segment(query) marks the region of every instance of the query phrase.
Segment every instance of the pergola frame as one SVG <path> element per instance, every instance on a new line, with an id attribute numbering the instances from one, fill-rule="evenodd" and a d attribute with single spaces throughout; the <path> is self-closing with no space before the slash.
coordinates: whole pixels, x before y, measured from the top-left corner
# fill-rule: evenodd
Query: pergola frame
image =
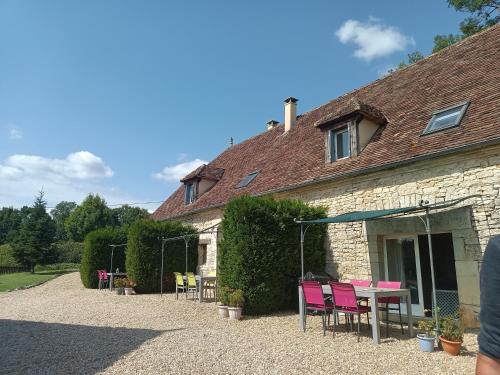
<path id="1" fill-rule="evenodd" d="M 425 228 L 427 236 L 429 249 L 430 266 L 432 287 L 432 297 L 434 306 L 433 313 L 436 325 L 436 332 L 440 332 L 436 295 L 435 279 L 433 259 L 433 252 L 431 234 L 430 217 L 430 209 L 435 210 L 442 209 L 454 206 L 459 203 L 471 198 L 481 197 L 481 195 L 472 195 L 465 197 L 452 200 L 448 202 L 429 204 L 428 201 L 421 200 L 418 206 L 392 209 L 354 212 L 326 218 L 314 220 L 303 220 L 295 219 L 295 223 L 300 224 L 301 280 L 304 281 L 304 242 L 307 229 L 312 225 L 317 224 L 340 223 L 371 220 L 384 217 L 396 217 L 410 213 L 425 212 L 425 219 L 421 216 L 417 216 L 422 222 Z"/>

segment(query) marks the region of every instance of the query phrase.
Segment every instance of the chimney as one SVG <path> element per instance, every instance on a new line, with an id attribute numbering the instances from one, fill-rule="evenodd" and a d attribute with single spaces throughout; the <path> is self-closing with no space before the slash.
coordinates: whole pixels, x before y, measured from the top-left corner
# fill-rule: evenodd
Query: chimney
<path id="1" fill-rule="evenodd" d="M 289 131 L 295 124 L 296 122 L 296 117 L 297 119 L 296 113 L 297 103 L 298 99 L 291 97 L 287 98 L 284 102 L 285 104 L 285 132 Z"/>
<path id="2" fill-rule="evenodd" d="M 267 130 L 271 130 L 276 127 L 279 123 L 278 121 L 274 120 L 269 120 L 267 123 Z"/>

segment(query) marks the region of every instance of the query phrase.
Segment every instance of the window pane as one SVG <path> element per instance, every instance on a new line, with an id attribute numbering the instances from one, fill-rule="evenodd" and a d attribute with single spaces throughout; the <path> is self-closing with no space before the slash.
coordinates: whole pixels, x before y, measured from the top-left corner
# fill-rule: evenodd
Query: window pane
<path id="1" fill-rule="evenodd" d="M 447 110 L 445 110 L 435 114 L 431 119 L 425 132 L 430 132 L 448 128 L 449 127 L 457 126 L 460 122 L 463 115 L 468 104 L 466 103 Z"/>
<path id="2" fill-rule="evenodd" d="M 349 156 L 349 141 L 348 130 L 336 133 L 336 148 L 337 146 L 336 154 L 336 158 L 339 159 L 344 158 Z"/>

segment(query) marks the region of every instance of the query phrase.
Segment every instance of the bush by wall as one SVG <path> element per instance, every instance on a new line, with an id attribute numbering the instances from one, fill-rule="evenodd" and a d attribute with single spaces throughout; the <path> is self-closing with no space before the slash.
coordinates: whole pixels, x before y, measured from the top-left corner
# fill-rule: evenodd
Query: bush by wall
<path id="1" fill-rule="evenodd" d="M 294 222 L 293 218 L 312 219 L 325 217 L 325 209 L 316 207 L 311 207 L 298 200 L 278 200 L 268 197 L 256 197 L 242 196 L 231 201 L 225 206 L 222 224 L 223 239 L 219 245 L 219 255 L 220 263 L 218 274 L 220 285 L 243 290 L 245 301 L 244 310 L 247 315 L 265 314 L 280 310 L 294 308 L 297 303 L 297 280 L 300 276 L 300 227 Z M 313 225 L 308 229 L 304 247 L 305 270 L 324 270 L 326 254 L 324 246 L 326 231 L 326 225 Z"/>
<path id="2" fill-rule="evenodd" d="M 127 242 L 127 230 L 124 228 L 112 228 L 108 227 L 106 228 L 98 229 L 91 232 L 86 235 L 84 243 L 84 248 L 80 270 L 80 274 L 83 285 L 87 288 L 98 288 L 98 282 L 97 269 L 104 269 L 110 271 L 111 253 L 111 244 L 121 244 Z M 113 256 L 113 269 L 119 268 L 121 272 L 125 270 L 125 248 L 115 248 Z"/>
<path id="3" fill-rule="evenodd" d="M 137 283 L 135 290 L 140 293 L 152 293 L 160 291 L 161 265 L 161 242 L 158 238 L 171 238 L 182 235 L 196 233 L 196 231 L 193 227 L 185 225 L 179 222 L 168 221 L 164 222 L 158 222 L 147 220 L 137 222 L 131 226 L 129 230 L 128 243 L 126 254 L 126 265 L 128 277 Z M 164 253 L 164 281 L 173 271 L 185 273 L 185 242 L 181 238 L 180 240 L 172 241 L 166 243 Z M 195 235 L 189 238 L 188 249 L 188 270 L 194 272 L 196 268 L 198 259 L 198 239 Z"/>

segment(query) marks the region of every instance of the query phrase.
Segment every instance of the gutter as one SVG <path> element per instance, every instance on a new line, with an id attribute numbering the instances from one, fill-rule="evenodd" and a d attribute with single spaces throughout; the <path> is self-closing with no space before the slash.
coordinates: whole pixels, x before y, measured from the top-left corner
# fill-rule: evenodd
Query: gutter
<path id="1" fill-rule="evenodd" d="M 500 143 L 500 137 L 499 137 L 471 144 L 456 147 L 445 150 L 418 156 L 408 159 L 378 166 L 365 168 L 353 171 L 334 174 L 313 179 L 281 188 L 274 189 L 259 193 L 253 194 L 251 196 L 260 196 L 289 191 L 318 184 L 332 181 L 344 178 L 352 177 L 397 168 L 437 157 L 446 156 L 461 152 L 475 150 L 485 147 L 495 145 Z M 161 221 L 171 220 L 195 214 L 200 212 L 224 207 L 226 203 L 221 203 L 196 209 L 160 220 Z"/>

